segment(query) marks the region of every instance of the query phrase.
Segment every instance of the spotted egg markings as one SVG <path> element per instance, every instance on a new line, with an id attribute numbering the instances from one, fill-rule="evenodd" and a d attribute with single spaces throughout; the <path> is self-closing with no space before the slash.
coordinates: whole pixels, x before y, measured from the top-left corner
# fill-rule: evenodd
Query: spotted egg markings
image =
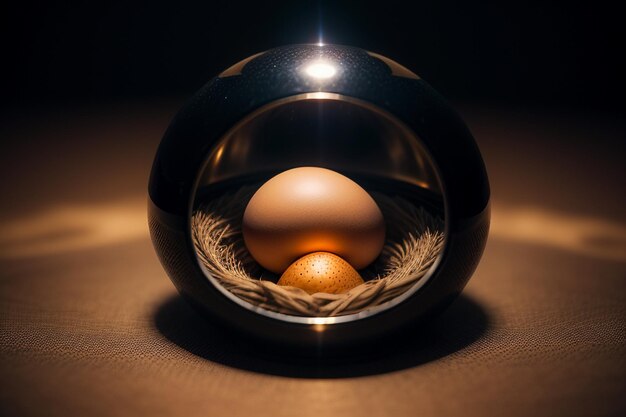
<path id="1" fill-rule="evenodd" d="M 317 252 L 306 255 L 292 263 L 292 264 L 283 274 L 278 283 L 280 285 L 297 287 L 302 289 L 311 294 L 319 292 L 331 293 L 335 294 L 345 292 L 363 283 L 362 279 L 356 270 L 348 263 L 340 257 L 334 254 L 326 252 Z"/>

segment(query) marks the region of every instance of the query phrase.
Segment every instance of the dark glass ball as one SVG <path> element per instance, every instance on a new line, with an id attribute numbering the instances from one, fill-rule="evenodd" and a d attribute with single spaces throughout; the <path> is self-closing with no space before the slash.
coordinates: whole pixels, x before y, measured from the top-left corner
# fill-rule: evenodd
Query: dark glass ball
<path id="1" fill-rule="evenodd" d="M 154 161 L 149 186 L 149 226 L 155 249 L 166 271 L 181 294 L 211 320 L 259 340 L 306 352 L 334 351 L 350 345 L 368 343 L 420 322 L 440 312 L 461 292 L 478 263 L 486 242 L 489 225 L 489 185 L 481 155 L 471 134 L 461 119 L 439 94 L 410 70 L 387 58 L 358 48 L 332 45 L 291 45 L 256 54 L 230 67 L 202 87 L 179 112 L 165 133 Z M 250 182 L 271 177 L 274 173 L 294 167 L 309 165 L 327 167 L 359 178 L 372 189 L 391 190 L 425 205 L 445 219 L 445 243 L 440 255 L 426 276 L 412 289 L 381 306 L 355 314 L 333 317 L 303 317 L 275 313 L 239 300 L 218 284 L 200 267 L 191 238 L 190 219 L 199 195 L 214 196 Z"/>

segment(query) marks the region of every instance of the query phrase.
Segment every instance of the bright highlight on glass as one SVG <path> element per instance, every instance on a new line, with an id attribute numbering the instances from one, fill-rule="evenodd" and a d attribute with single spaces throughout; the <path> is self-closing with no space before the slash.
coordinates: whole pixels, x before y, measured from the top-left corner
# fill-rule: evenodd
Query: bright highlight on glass
<path id="1" fill-rule="evenodd" d="M 315 62 L 308 65 L 305 69 L 305 73 L 310 76 L 317 79 L 327 79 L 332 77 L 337 73 L 336 68 L 332 65 L 326 62 Z"/>

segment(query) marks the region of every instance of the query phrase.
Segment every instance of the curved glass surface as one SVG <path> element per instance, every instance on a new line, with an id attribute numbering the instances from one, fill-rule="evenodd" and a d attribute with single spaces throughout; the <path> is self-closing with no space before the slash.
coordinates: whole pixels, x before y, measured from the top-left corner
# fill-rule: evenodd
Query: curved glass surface
<path id="1" fill-rule="evenodd" d="M 415 133 L 392 115 L 366 101 L 331 93 L 321 92 L 292 96 L 267 104 L 243 119 L 225 134 L 209 154 L 197 180 L 193 204 L 194 209 L 217 193 L 226 192 L 244 184 L 267 180 L 278 173 L 294 167 L 313 166 L 328 168 L 344 174 L 361 185 L 368 191 L 374 191 L 411 198 L 413 203 L 426 207 L 441 219 L 445 218 L 442 187 L 434 164 Z M 228 297 L 239 304 L 258 313 L 282 320 L 320 325 L 356 320 L 384 310 L 403 301 L 426 283 L 439 263 L 441 254 L 426 273 L 409 289 L 382 304 L 352 314 L 326 317 L 303 317 L 274 312 L 240 299 L 221 285 L 199 261 L 200 266 L 209 280 Z M 275 281 L 277 277 L 261 273 L 260 278 Z"/>
<path id="2" fill-rule="evenodd" d="M 388 115 L 366 102 L 330 93 L 310 93 L 281 100 L 266 106 L 245 119 L 227 133 L 211 154 L 203 171 L 200 186 L 255 173 L 280 171 L 299 166 L 317 166 L 354 174 L 391 178 L 419 186 L 440 194 L 440 189 L 434 168 L 414 133 Z"/>

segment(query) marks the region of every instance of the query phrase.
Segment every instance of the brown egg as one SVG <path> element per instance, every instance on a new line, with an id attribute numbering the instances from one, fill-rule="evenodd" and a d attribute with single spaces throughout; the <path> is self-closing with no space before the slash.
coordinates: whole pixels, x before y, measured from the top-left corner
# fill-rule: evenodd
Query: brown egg
<path id="1" fill-rule="evenodd" d="M 295 287 L 300 288 L 310 294 L 321 292 L 336 294 L 346 292 L 364 282 L 358 272 L 348 263 L 338 256 L 327 252 L 316 252 L 302 257 L 289 266 L 278 281 L 278 285 Z"/>
<path id="2" fill-rule="evenodd" d="M 293 261 L 306 254 L 319 251 L 335 253 L 357 269 L 365 268 L 380 254 L 385 240 L 385 225 L 382 213 L 370 195 L 352 180 L 334 171 L 316 167 L 301 167 L 285 171 L 268 180 L 253 196 L 246 208 L 242 225 L 244 241 L 253 258 L 266 269 L 281 274 Z"/>

